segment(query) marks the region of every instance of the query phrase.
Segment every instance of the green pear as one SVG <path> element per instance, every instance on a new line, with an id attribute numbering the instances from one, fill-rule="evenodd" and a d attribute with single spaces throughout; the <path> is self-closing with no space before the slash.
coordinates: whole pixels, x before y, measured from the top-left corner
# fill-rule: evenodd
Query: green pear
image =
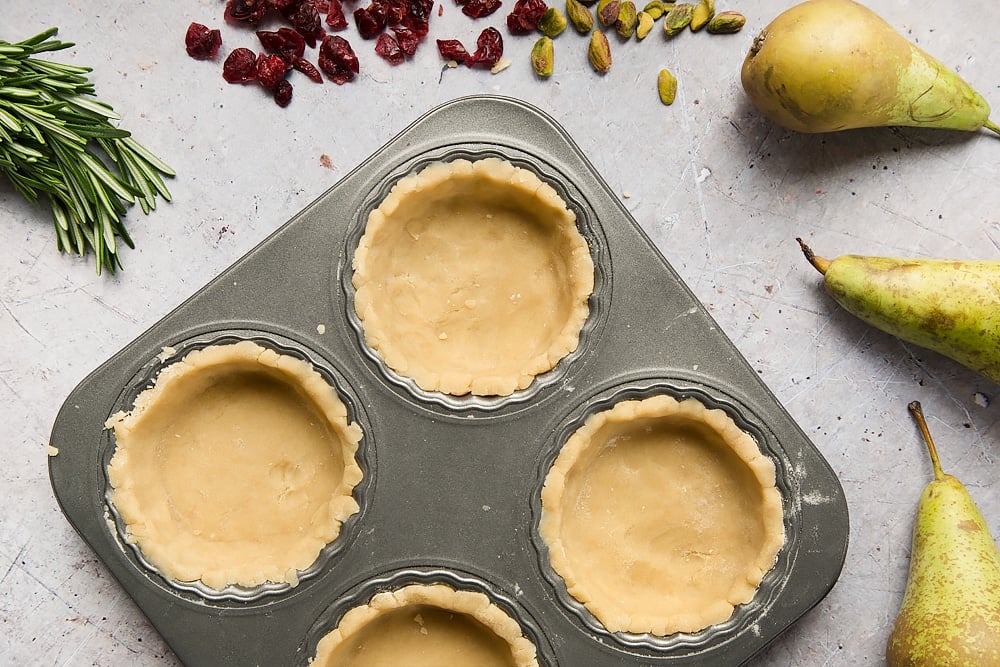
<path id="1" fill-rule="evenodd" d="M 824 288 L 842 307 L 866 322 L 901 339 L 943 354 L 996 382 L 1000 382 L 1000 261 L 979 260 L 913 259 L 856 255 L 842 255 L 830 261 L 818 256 L 801 240 L 797 239 L 807 259 L 824 277 Z"/>
<path id="2" fill-rule="evenodd" d="M 962 483 L 952 475 L 943 472 L 919 402 L 914 401 L 908 405 L 919 426 L 932 460 L 934 479 L 926 485 L 919 502 L 913 536 L 908 580 L 900 609 L 888 639 L 886 656 L 889 667 L 943 667 L 956 666 L 983 667 L 1000 665 L 1000 556 L 986 523 Z"/>
<path id="3" fill-rule="evenodd" d="M 775 123 L 800 132 L 816 133 L 877 126 L 916 126 L 972 131 L 985 127 L 1000 134 L 1000 127 L 989 121 L 990 107 L 983 97 L 953 71 L 913 44 L 867 7 L 850 0 L 808 0 L 781 13 L 758 35 L 744 61 L 741 74 L 743 87 L 752 103 Z"/>

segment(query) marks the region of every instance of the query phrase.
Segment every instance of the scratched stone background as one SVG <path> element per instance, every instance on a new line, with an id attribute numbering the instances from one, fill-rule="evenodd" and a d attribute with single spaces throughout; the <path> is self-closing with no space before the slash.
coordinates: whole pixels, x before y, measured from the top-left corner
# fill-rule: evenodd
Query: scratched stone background
<path id="1" fill-rule="evenodd" d="M 527 61 L 533 38 L 504 36 L 511 67 L 495 75 L 463 68 L 445 71 L 431 43 L 406 64 L 390 68 L 349 28 L 363 71 L 357 81 L 342 87 L 312 84 L 297 75 L 293 104 L 281 110 L 255 86 L 229 86 L 220 77 L 221 62 L 197 62 L 184 54 L 183 35 L 191 20 L 222 28 L 224 48 L 257 45 L 249 32 L 224 24 L 220 0 L 5 1 L 0 39 L 18 41 L 53 25 L 76 47 L 51 58 L 91 67 L 100 98 L 112 102 L 127 129 L 177 170 L 172 201 L 145 218 L 136 209 L 127 220 L 137 248 L 123 251 L 124 272 L 96 276 L 91 259 L 58 254 L 48 215 L 23 201 L 6 182 L 0 185 L 0 495 L 0 665 L 175 665 L 178 660 L 59 512 L 48 480 L 45 444 L 64 396 L 93 369 L 222 271 L 428 109 L 471 93 L 498 93 L 531 102 L 561 122 L 665 256 L 832 465 L 844 486 L 851 513 L 850 546 L 842 575 L 830 594 L 753 662 L 758 665 L 877 665 L 905 583 L 913 510 L 931 468 L 905 404 L 922 400 L 947 468 L 966 483 L 995 534 L 1000 534 L 1000 387 L 951 361 L 876 331 L 837 308 L 820 288 L 818 275 L 805 263 L 794 239 L 803 236 L 818 253 L 1000 259 L 1000 136 L 907 129 L 871 129 L 824 136 L 797 135 L 769 123 L 750 108 L 739 85 L 739 67 L 757 31 L 789 4 L 775 0 L 719 0 L 718 9 L 739 9 L 749 20 L 738 35 L 684 34 L 668 43 L 658 31 L 643 42 L 613 43 L 614 67 L 601 78 L 586 65 L 584 39 L 569 31 L 556 40 L 556 73 L 549 81 L 534 78 Z M 993 32 L 982 28 L 1000 19 L 1000 9 L 985 0 L 969 0 L 952 12 L 924 0 L 902 0 L 877 7 L 891 24 L 956 70 L 1000 106 L 1000 73 Z M 431 20 L 431 38 L 458 38 L 470 45 L 485 25 L 501 26 L 506 10 L 473 23 L 449 0 L 439 0 L 444 14 Z M 663 107 L 654 91 L 657 71 L 669 67 L 680 81 L 676 103 Z"/>

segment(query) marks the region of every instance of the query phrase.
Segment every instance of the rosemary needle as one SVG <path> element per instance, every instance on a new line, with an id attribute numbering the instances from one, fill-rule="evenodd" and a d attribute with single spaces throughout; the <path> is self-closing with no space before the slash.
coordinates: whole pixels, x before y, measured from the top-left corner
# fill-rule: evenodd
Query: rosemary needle
<path id="1" fill-rule="evenodd" d="M 90 250 L 94 253 L 98 274 L 105 268 L 113 274 L 121 265 L 118 253 L 119 241 L 134 247 L 123 220 L 130 205 L 137 203 L 146 215 L 155 208 L 158 195 L 168 202 L 171 196 L 161 177 L 174 177 L 174 170 L 135 140 L 129 132 L 112 124 L 121 119 L 110 105 L 95 98 L 95 88 L 87 76 L 92 69 L 39 59 L 38 54 L 70 48 L 74 44 L 53 39 L 59 29 L 52 28 L 19 43 L 0 42 L 0 172 L 28 201 L 50 205 L 59 250 L 84 255 Z"/>

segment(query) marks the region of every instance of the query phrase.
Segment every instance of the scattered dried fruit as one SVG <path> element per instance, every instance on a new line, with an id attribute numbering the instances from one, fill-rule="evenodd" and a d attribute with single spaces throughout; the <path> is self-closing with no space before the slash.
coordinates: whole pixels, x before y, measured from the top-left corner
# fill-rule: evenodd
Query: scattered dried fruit
<path id="1" fill-rule="evenodd" d="M 661 102 L 666 105 L 671 105 L 675 99 L 678 85 L 677 80 L 671 72 L 666 69 L 661 69 L 658 75 L 658 91 Z"/>
<path id="2" fill-rule="evenodd" d="M 536 74 L 540 77 L 548 77 L 552 75 L 553 71 L 554 47 L 552 39 L 546 35 L 537 40 L 531 51 L 531 64 Z"/>
<path id="3" fill-rule="evenodd" d="M 284 79 L 286 73 L 288 68 L 288 64 L 282 57 L 275 54 L 264 54 L 262 53 L 257 55 L 255 66 L 255 78 L 260 85 L 269 90 L 274 91 L 277 87 L 279 82 Z"/>
<path id="4" fill-rule="evenodd" d="M 326 25 L 333 31 L 340 31 L 346 29 L 349 25 L 343 10 L 343 6 L 341 0 L 329 0 L 329 4 L 325 21 Z"/>
<path id="5" fill-rule="evenodd" d="M 498 63 L 503 53 L 503 42 L 501 34 L 495 28 L 489 27 L 482 31 L 477 40 L 477 49 L 466 63 L 469 66 L 478 66 L 490 69 Z"/>
<path id="6" fill-rule="evenodd" d="M 612 61 L 609 43 L 605 34 L 600 30 L 594 30 L 591 36 L 588 49 L 588 59 L 591 65 L 596 72 L 603 74 L 609 71 L 612 65 Z"/>
<path id="7" fill-rule="evenodd" d="M 350 44 L 342 37 L 335 35 L 327 35 L 320 46 L 318 63 L 319 67 L 327 76 L 330 80 L 339 85 L 352 81 L 359 72 L 359 61 Z"/>
<path id="8" fill-rule="evenodd" d="M 289 62 L 302 57 L 305 49 L 305 40 L 299 32 L 289 28 L 281 28 L 276 31 L 257 31 L 256 34 L 262 46 L 269 52 L 280 56 Z"/>
<path id="9" fill-rule="evenodd" d="M 579 0 L 566 0 L 566 14 L 576 30 L 581 34 L 589 34 L 593 28 L 594 18 L 591 10 L 587 7 Z"/>
<path id="10" fill-rule="evenodd" d="M 280 10 L 285 19 L 304 39 L 307 44 L 313 49 L 325 34 L 322 26 L 322 21 L 316 5 L 310 0 L 300 0 Z"/>
<path id="11" fill-rule="evenodd" d="M 188 55 L 195 59 L 202 60 L 214 59 L 217 55 L 222 42 L 220 30 L 216 29 L 211 29 L 200 23 L 192 22 L 188 28 L 185 37 L 185 44 Z"/>
<path id="12" fill-rule="evenodd" d="M 456 0 L 456 4 L 462 5 L 462 13 L 472 18 L 479 18 L 491 15 L 501 6 L 501 0 Z"/>
<path id="13" fill-rule="evenodd" d="M 229 0 L 224 11 L 224 18 L 227 22 L 237 24 L 245 22 L 254 25 L 260 21 L 268 11 L 268 5 L 266 0 Z"/>
<path id="14" fill-rule="evenodd" d="M 226 59 L 223 66 L 223 77 L 228 83 L 237 84 L 244 84 L 255 80 L 255 74 L 256 54 L 252 51 L 244 47 L 240 47 L 233 50 Z"/>
<path id="15" fill-rule="evenodd" d="M 387 24 L 387 19 L 386 14 L 382 5 L 376 2 L 372 2 L 369 6 L 356 9 L 353 14 L 356 26 L 361 37 L 366 40 L 376 38 L 385 28 Z"/>
<path id="16" fill-rule="evenodd" d="M 405 55 L 396 39 L 388 33 L 381 33 L 376 41 L 375 50 L 378 55 L 394 66 L 401 64 L 405 59 Z"/>
<path id="17" fill-rule="evenodd" d="M 322 76 L 317 68 L 310 62 L 303 58 L 296 58 L 292 63 L 293 68 L 307 76 L 308 78 L 316 83 L 322 83 L 323 81 Z"/>
<path id="18" fill-rule="evenodd" d="M 286 107 L 291 102 L 293 91 L 293 87 L 286 79 L 282 79 L 276 86 L 273 97 L 276 103 L 281 107 Z"/>
<path id="19" fill-rule="evenodd" d="M 538 24 L 548 7 L 543 0 L 516 0 L 515 6 L 507 18 L 508 29 L 512 35 L 528 34 L 536 29 Z"/>
<path id="20" fill-rule="evenodd" d="M 437 44 L 440 55 L 446 60 L 453 61 L 459 64 L 464 64 L 469 67 L 480 67 L 491 69 L 498 64 L 503 53 L 503 45 L 502 36 L 495 28 L 489 27 L 481 32 L 477 40 L 477 49 L 471 56 L 459 40 L 452 39 L 446 40 L 437 40 Z"/>
<path id="21" fill-rule="evenodd" d="M 745 16 L 738 12 L 734 11 L 724 11 L 717 14 L 710 20 L 706 28 L 709 33 L 718 34 L 730 34 L 739 32 L 745 24 L 746 20 Z"/>
<path id="22" fill-rule="evenodd" d="M 444 40 L 438 39 L 436 41 L 439 53 L 445 60 L 454 61 L 459 64 L 464 64 L 471 56 L 459 40 L 452 39 Z"/>

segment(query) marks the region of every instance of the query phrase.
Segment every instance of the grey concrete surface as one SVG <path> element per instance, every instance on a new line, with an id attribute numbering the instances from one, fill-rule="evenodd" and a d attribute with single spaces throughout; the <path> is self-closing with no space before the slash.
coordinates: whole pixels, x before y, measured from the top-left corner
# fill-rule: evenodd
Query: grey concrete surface
<path id="1" fill-rule="evenodd" d="M 821 451 L 843 483 L 851 513 L 850 544 L 842 575 L 830 594 L 755 660 L 758 665 L 878 665 L 884 663 L 884 643 L 905 585 L 915 504 L 932 471 L 905 404 L 922 400 L 947 469 L 966 483 L 996 535 L 1000 532 L 1000 387 L 948 360 L 872 329 L 838 308 L 821 290 L 819 277 L 805 262 L 794 239 L 803 236 L 818 253 L 1000 259 L 1000 136 L 884 128 L 812 137 L 783 130 L 753 112 L 739 85 L 739 67 L 756 33 L 789 2 L 745 0 L 717 5 L 747 14 L 747 27 L 737 35 L 687 34 L 667 42 L 658 31 L 642 42 L 611 40 L 615 66 L 602 78 L 588 68 L 583 37 L 568 31 L 556 39 L 555 73 L 549 81 L 535 78 L 527 61 L 533 38 L 504 35 L 510 67 L 499 73 L 446 69 L 430 40 L 410 62 L 391 68 L 350 28 L 347 33 L 362 59 L 359 79 L 345 86 L 312 84 L 296 73 L 294 100 L 281 110 L 255 86 L 230 86 L 221 79 L 221 62 L 196 62 L 184 52 L 183 35 L 191 20 L 222 28 L 224 50 L 257 44 L 250 32 L 224 24 L 220 0 L 7 1 L 3 4 L 0 39 L 18 41 L 53 25 L 76 47 L 51 58 L 92 67 L 99 97 L 112 103 L 127 129 L 177 170 L 169 186 L 175 198 L 146 218 L 134 209 L 127 220 L 137 248 L 121 253 L 125 268 L 116 276 L 96 275 L 91 259 L 58 254 L 48 214 L 24 202 L 6 182 L 0 184 L 0 427 L 4 456 L 0 484 L 0 665 L 175 665 L 177 659 L 62 516 L 49 485 L 46 461 L 47 436 L 62 400 L 85 375 L 249 250 L 421 114 L 444 101 L 472 93 L 498 93 L 531 102 L 561 122 L 662 252 Z M 947 11 L 927 0 L 902 0 L 877 6 L 889 23 L 957 70 L 995 104 L 1000 104 L 1000 62 L 994 57 L 995 33 L 982 27 L 1000 16 L 994 3 L 972 0 Z M 429 38 L 459 38 L 470 44 L 486 25 L 502 26 L 510 1 L 493 17 L 472 22 L 449 0 L 439 0 Z M 675 72 L 680 86 L 674 106 L 662 106 L 655 92 L 656 73 L 664 66 Z"/>

